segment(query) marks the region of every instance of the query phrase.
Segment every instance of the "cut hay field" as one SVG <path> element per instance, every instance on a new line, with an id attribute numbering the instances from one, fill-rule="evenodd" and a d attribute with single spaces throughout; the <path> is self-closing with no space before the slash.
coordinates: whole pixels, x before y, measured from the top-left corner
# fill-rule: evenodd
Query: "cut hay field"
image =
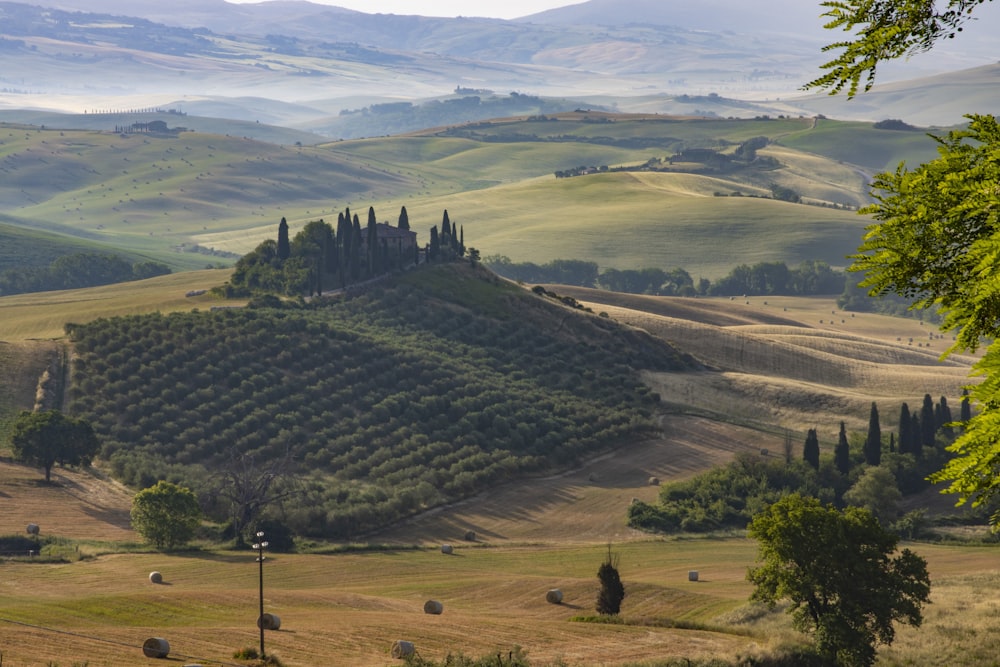
<path id="1" fill-rule="evenodd" d="M 824 446 L 832 444 L 840 420 L 862 429 L 870 401 L 918 400 L 926 392 L 956 397 L 971 360 L 936 361 L 946 343 L 914 320 L 834 312 L 833 298 L 669 299 L 607 294 L 561 286 L 552 287 L 622 321 L 644 327 L 702 358 L 713 371 L 648 375 L 664 401 L 661 438 L 630 444 L 568 472 L 508 484 L 366 537 L 366 543 L 380 548 L 328 549 L 315 544 L 303 554 L 272 554 L 265 564 L 265 607 L 281 619 L 281 630 L 266 633 L 266 647 L 290 667 L 336 664 L 370 667 L 397 664 L 388 654 L 394 639 L 413 641 L 422 656 L 440 661 L 451 651 L 477 656 L 525 648 L 534 665 L 615 666 L 650 664 L 673 657 L 746 657 L 798 639 L 780 610 L 769 614 L 749 606 L 746 571 L 755 561 L 755 545 L 739 536 L 657 539 L 625 527 L 625 509 L 634 497 L 650 503 L 659 489 L 649 482 L 682 479 L 729 460 L 736 452 L 780 451 L 786 433 L 818 426 Z M 87 664 L 91 667 L 147 664 L 140 647 L 151 636 L 169 640 L 173 662 L 239 665 L 232 653 L 256 645 L 257 566 L 251 553 L 210 550 L 173 554 L 135 552 L 136 537 L 128 527 L 129 492 L 99 476 L 55 468 L 55 485 L 40 484 L 41 472 L 0 459 L 0 534 L 23 534 L 27 523 L 38 523 L 44 535 L 70 539 L 66 563 L 0 560 L 4 608 L 0 616 L 0 655 L 11 666 Z M 986 664 L 999 645 L 995 599 L 988 593 L 1000 585 L 995 546 L 950 546 L 918 543 L 911 546 L 928 560 L 933 580 L 932 599 L 922 630 L 903 630 L 878 665 L 968 666 Z M 626 595 L 621 626 L 576 622 L 571 618 L 592 614 L 598 586 L 595 574 L 609 544 L 619 556 Z M 212 271 L 181 285 L 176 277 L 161 277 L 143 298 L 118 296 L 120 309 L 192 307 L 177 291 L 216 281 Z M 47 306 L 83 318 L 91 298 L 67 293 Z M 0 338 L 51 331 L 39 315 L 34 329 L 6 330 Z M 424 614 L 422 604 L 431 598 L 444 604 L 441 616 Z M 544 593 L 554 587 L 565 594 L 562 605 L 547 604 Z M 150 584 L 148 573 L 162 572 L 164 584 Z M 894 409 L 884 409 L 884 429 L 895 418 Z M 690 569 L 700 572 L 697 583 L 687 580 Z M 441 553 L 443 543 L 454 547 L 452 556 Z"/>

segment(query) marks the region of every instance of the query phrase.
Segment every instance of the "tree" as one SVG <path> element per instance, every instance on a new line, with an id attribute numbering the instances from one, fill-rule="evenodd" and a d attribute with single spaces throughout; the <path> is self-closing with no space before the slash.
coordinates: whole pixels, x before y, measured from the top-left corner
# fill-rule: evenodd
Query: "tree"
<path id="1" fill-rule="evenodd" d="M 969 396 L 968 388 L 963 388 L 962 398 L 960 406 L 960 420 L 963 425 L 969 421 L 972 417 L 971 410 L 971 406 Z"/>
<path id="2" fill-rule="evenodd" d="M 900 622 L 919 627 L 922 622 L 922 606 L 929 601 L 930 583 L 925 560 L 908 550 L 896 553 L 898 537 L 880 527 L 875 517 L 865 509 L 850 507 L 841 512 L 814 499 L 793 494 L 783 498 L 755 517 L 748 530 L 748 535 L 759 541 L 758 566 L 749 570 L 748 579 L 756 586 L 751 598 L 772 605 L 783 598 L 791 601 L 789 612 L 797 629 L 813 633 L 818 650 L 841 665 L 856 667 L 873 665 L 878 644 L 890 645 L 895 637 L 894 623 Z"/>
<path id="3" fill-rule="evenodd" d="M 920 417 L 921 430 L 919 435 L 921 446 L 930 448 L 934 447 L 937 428 L 937 421 L 935 415 L 934 404 L 930 394 L 925 394 L 921 410 Z"/>
<path id="4" fill-rule="evenodd" d="M 166 481 L 160 481 L 155 485 L 141 491 L 134 496 L 130 515 L 133 528 L 145 539 L 159 549 L 170 549 L 184 544 L 192 539 L 203 515 L 193 491 Z"/>
<path id="5" fill-rule="evenodd" d="M 290 255 L 291 249 L 289 239 L 289 228 L 285 218 L 282 217 L 279 224 L 277 243 L 277 257 L 281 260 L 287 259 Z"/>
<path id="6" fill-rule="evenodd" d="M 56 410 L 39 412 L 22 411 L 14 420 L 11 432 L 11 443 L 14 459 L 40 466 L 44 469 L 46 482 L 51 482 L 51 469 L 57 463 L 64 465 L 89 465 L 99 448 L 99 442 L 89 422 L 69 417 Z"/>
<path id="7" fill-rule="evenodd" d="M 881 460 L 881 432 L 879 419 L 879 415 L 876 403 L 872 401 L 870 413 L 869 427 L 863 449 L 865 462 L 869 465 L 876 466 L 880 464 Z"/>
<path id="8" fill-rule="evenodd" d="M 838 471 L 843 475 L 849 474 L 851 466 L 849 444 L 846 432 L 845 424 L 842 420 L 840 424 L 840 429 L 838 437 L 838 442 L 834 451 L 834 464 Z"/>
<path id="9" fill-rule="evenodd" d="M 621 603 L 625 596 L 625 591 L 618 572 L 618 554 L 613 554 L 609 544 L 607 554 L 604 561 L 600 566 L 597 575 L 601 585 L 596 604 L 597 613 L 602 614 L 617 615 L 620 611 Z"/>
<path id="10" fill-rule="evenodd" d="M 803 449 L 803 457 L 804 461 L 814 468 L 818 470 L 820 461 L 820 451 L 818 439 L 818 435 L 816 429 L 808 429 L 807 435 Z"/>
<path id="11" fill-rule="evenodd" d="M 410 228 L 407 211 L 405 206 L 402 205 L 398 220 L 397 227 L 402 230 L 409 230 Z"/>
<path id="12" fill-rule="evenodd" d="M 213 477 L 213 484 L 208 498 L 213 504 L 218 498 L 227 502 L 236 544 L 245 545 L 246 532 L 254 526 L 264 510 L 269 506 L 300 493 L 293 474 L 293 461 L 290 450 L 286 450 L 283 455 L 259 466 L 253 456 L 233 449 L 230 453 L 230 460 Z"/>
<path id="13" fill-rule="evenodd" d="M 870 512 L 881 524 L 886 525 L 897 518 L 899 513 L 899 506 L 902 496 L 897 484 L 897 480 L 890 470 L 882 466 L 869 466 L 862 474 L 855 483 L 844 495 L 844 500 L 850 505 L 864 508 Z"/>
<path id="14" fill-rule="evenodd" d="M 913 453 L 911 423 L 911 419 L 908 405 L 905 401 L 901 407 L 899 421 L 899 452 L 902 454 Z"/>
<path id="15" fill-rule="evenodd" d="M 846 32 L 857 29 L 854 40 L 840 41 L 824 47 L 824 51 L 843 49 L 841 55 L 821 66 L 827 73 L 807 84 L 806 88 L 827 88 L 834 94 L 847 86 L 850 98 L 857 93 L 862 76 L 866 78 L 864 90 L 869 90 L 874 83 L 877 66 L 881 61 L 905 57 L 927 51 L 941 38 L 953 38 L 965 22 L 972 19 L 972 13 L 985 0 L 948 0 L 944 3 L 930 0 L 830 0 L 820 4 L 829 10 L 823 15 L 831 18 L 825 27 L 832 29 L 839 28 Z"/>

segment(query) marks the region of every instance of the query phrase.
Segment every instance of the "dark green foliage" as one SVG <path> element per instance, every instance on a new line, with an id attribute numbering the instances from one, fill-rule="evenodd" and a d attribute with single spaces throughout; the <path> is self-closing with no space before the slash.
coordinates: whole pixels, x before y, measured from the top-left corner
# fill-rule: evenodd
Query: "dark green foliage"
<path id="1" fill-rule="evenodd" d="M 164 478 L 202 489 L 211 473 L 227 462 L 233 448 L 264 463 L 292 450 L 295 459 L 316 478 L 306 480 L 304 496 L 284 505 L 288 524 L 297 534 L 345 538 L 528 472 L 557 469 L 656 428 L 650 413 L 658 398 L 640 383 L 634 369 L 682 370 L 694 366 L 665 344 L 608 320 L 583 314 L 498 281 L 492 273 L 458 263 L 421 268 L 352 298 L 293 308 L 252 308 L 101 319 L 69 330 L 78 356 L 69 393 L 74 412 L 92 419 L 116 477 L 142 487 Z"/>
<path id="2" fill-rule="evenodd" d="M 133 264 L 118 256 L 105 254 L 78 253 L 61 257 L 55 260 L 47 267 L 6 269 L 0 276 L 0 294 L 5 295 L 45 291 L 82 288 L 144 279 L 171 273 L 171 269 L 162 263 L 147 261 Z"/>
<path id="3" fill-rule="evenodd" d="M 960 420 L 964 426 L 972 417 L 971 404 L 969 398 L 969 393 L 967 388 L 963 388 L 962 398 L 960 408 Z"/>
<path id="4" fill-rule="evenodd" d="M 895 622 L 919 627 L 922 622 L 922 607 L 929 602 L 930 583 L 925 561 L 908 549 L 897 552 L 898 537 L 881 527 L 875 517 L 867 510 L 851 507 L 842 512 L 815 499 L 793 494 L 776 503 L 754 518 L 747 535 L 759 541 L 758 566 L 750 570 L 747 577 L 755 587 L 752 599 L 773 605 L 780 600 L 791 600 L 789 611 L 796 628 L 813 636 L 817 649 L 844 667 L 868 667 L 875 662 L 877 645 L 892 643 L 895 638 Z"/>
<path id="5" fill-rule="evenodd" d="M 920 429 L 919 433 L 921 446 L 929 448 L 934 447 L 937 428 L 933 400 L 929 394 L 925 394 L 920 414 Z"/>
<path id="6" fill-rule="evenodd" d="M 841 421 L 837 444 L 834 451 L 834 467 L 843 475 L 848 475 L 851 467 L 850 452 L 849 443 L 846 432 L 845 423 Z"/>
<path id="7" fill-rule="evenodd" d="M 914 453 L 915 449 L 913 439 L 913 434 L 911 416 L 907 403 L 904 402 L 901 406 L 899 421 L 899 446 L 898 444 L 899 453 L 903 454 Z"/>
<path id="8" fill-rule="evenodd" d="M 878 409 L 876 403 L 872 402 L 871 406 L 868 430 L 863 450 L 864 459 L 868 465 L 877 466 L 881 460 L 881 432 Z"/>
<path id="9" fill-rule="evenodd" d="M 808 429 L 807 436 L 803 450 L 803 460 L 817 471 L 819 469 L 820 459 L 820 453 L 818 437 L 816 429 Z"/>
<path id="10" fill-rule="evenodd" d="M 625 596 L 625 590 L 618 571 L 618 556 L 612 553 L 609 545 L 607 555 L 600 566 L 597 574 L 600 584 L 600 588 L 596 603 L 596 610 L 598 614 L 613 615 L 619 614 L 622 602 Z"/>
<path id="11" fill-rule="evenodd" d="M 722 296 L 743 295 L 821 295 L 842 293 L 845 288 L 845 275 L 821 261 L 805 261 L 795 268 L 790 268 L 782 262 L 762 262 L 752 266 L 742 265 L 736 267 L 726 276 L 713 283 L 702 278 L 697 286 L 688 272 L 681 268 L 666 270 L 655 268 L 621 270 L 609 268 L 599 273 L 597 263 L 575 260 L 555 260 L 543 265 L 529 263 L 514 263 L 507 256 L 493 255 L 484 258 L 483 263 L 497 273 L 510 279 L 528 283 L 555 283 L 587 287 L 595 287 L 618 292 L 667 296 L 692 296 L 699 294 Z"/>
<path id="12" fill-rule="evenodd" d="M 282 217 L 279 224 L 277 243 L 277 258 L 282 261 L 289 258 L 291 252 L 289 236 L 289 228 L 286 219 Z"/>
<path id="13" fill-rule="evenodd" d="M 52 467 L 57 463 L 64 465 L 88 465 L 99 449 L 99 441 L 90 423 L 83 419 L 71 418 L 56 410 L 41 412 L 22 411 L 15 419 L 11 429 L 11 446 L 15 459 L 41 466 L 44 470 L 45 480 L 50 481 Z"/>
<path id="14" fill-rule="evenodd" d="M 791 491 L 795 491 L 832 501 L 846 490 L 848 482 L 828 466 L 821 466 L 819 471 L 802 461 L 787 462 L 783 459 L 742 454 L 727 466 L 719 467 L 686 481 L 666 484 L 661 487 L 658 506 L 636 501 L 628 508 L 628 524 L 635 528 L 663 533 L 686 532 L 704 532 L 722 529 L 743 529 L 755 514 Z"/>

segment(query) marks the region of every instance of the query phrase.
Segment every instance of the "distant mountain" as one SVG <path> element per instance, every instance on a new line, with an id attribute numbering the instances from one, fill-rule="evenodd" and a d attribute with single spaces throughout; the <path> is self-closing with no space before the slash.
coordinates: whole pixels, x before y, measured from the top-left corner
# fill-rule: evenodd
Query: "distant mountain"
<path id="1" fill-rule="evenodd" d="M 799 97 L 802 84 L 815 77 L 824 58 L 821 47 L 840 36 L 823 32 L 819 2 L 797 0 L 704 0 L 696 4 L 674 0 L 593 0 L 539 13 L 514 21 L 373 14 L 297 0 L 234 4 L 219 0 L 182 0 L 173 3 L 129 2 L 122 0 L 37 0 L 31 3 L 0 2 L 0 108 L 62 109 L 76 112 L 179 104 L 237 114 L 238 118 L 306 128 L 336 127 L 329 119 L 376 104 L 450 99 L 458 90 L 485 90 L 591 102 L 594 106 L 646 112 L 699 113 L 710 107 L 677 103 L 678 98 L 716 97 L 751 102 L 744 113 L 736 103 L 710 111 L 729 116 L 781 113 L 788 98 Z M 1000 12 L 985 10 L 980 21 L 930 56 L 885 66 L 879 83 L 987 65 L 995 57 L 992 36 L 1000 27 Z M 836 108 L 849 116 L 882 118 L 887 114 L 855 104 Z M 982 91 L 952 89 L 945 106 L 960 106 L 965 95 L 982 96 Z M 946 115 L 925 114 L 929 123 L 959 122 L 962 117 L 931 103 Z M 826 105 L 802 106 L 796 101 L 795 114 Z"/>

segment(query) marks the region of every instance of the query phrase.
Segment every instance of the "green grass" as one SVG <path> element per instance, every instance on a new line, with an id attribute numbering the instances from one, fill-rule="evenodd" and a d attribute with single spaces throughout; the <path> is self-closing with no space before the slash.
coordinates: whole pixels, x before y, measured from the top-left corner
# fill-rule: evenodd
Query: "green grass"
<path id="1" fill-rule="evenodd" d="M 601 115 L 615 122 L 584 122 L 581 114 L 562 114 L 559 121 L 514 121 L 489 123 L 418 135 L 329 143 L 313 148 L 187 131 L 174 138 L 133 135 L 127 137 L 87 130 L 45 130 L 0 124 L 0 195 L 9 203 L 9 222 L 103 244 L 187 270 L 229 260 L 190 251 L 195 245 L 243 255 L 274 234 L 278 220 L 286 216 L 294 231 L 309 220 L 334 216 L 346 206 L 361 212 L 373 204 L 381 219 L 393 221 L 404 204 L 422 245 L 445 207 L 466 230 L 466 243 L 486 254 L 506 254 L 516 261 L 544 262 L 563 258 L 588 259 L 610 268 L 683 267 L 696 276 L 719 277 L 740 263 L 821 259 L 838 266 L 858 244 L 862 223 L 849 214 L 810 207 L 789 208 L 778 203 L 710 197 L 713 191 L 767 193 L 772 182 L 794 189 L 809 200 L 858 206 L 867 200 L 862 173 L 933 151 L 932 142 L 920 132 L 874 131 L 869 124 L 822 121 L 813 129 L 811 119 L 733 120 Z M 742 173 L 734 180 L 704 177 L 700 186 L 676 185 L 664 179 L 634 179 L 605 176 L 555 180 L 553 172 L 580 166 L 641 164 L 652 157 L 666 158 L 681 147 L 729 147 L 754 136 L 768 136 L 782 144 L 765 150 L 786 164 L 783 169 Z M 722 255 L 719 247 L 747 250 Z"/>

